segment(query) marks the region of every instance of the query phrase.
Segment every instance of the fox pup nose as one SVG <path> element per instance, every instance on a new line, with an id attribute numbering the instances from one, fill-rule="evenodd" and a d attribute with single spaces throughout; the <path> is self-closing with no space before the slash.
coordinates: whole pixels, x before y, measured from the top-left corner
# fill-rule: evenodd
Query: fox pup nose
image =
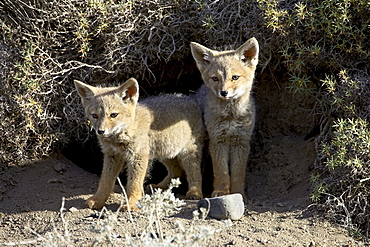
<path id="1" fill-rule="evenodd" d="M 103 135 L 105 131 L 103 130 L 98 130 L 97 132 L 99 135 Z"/>
<path id="2" fill-rule="evenodd" d="M 228 95 L 228 91 L 221 91 L 220 94 L 221 96 L 226 97 Z"/>

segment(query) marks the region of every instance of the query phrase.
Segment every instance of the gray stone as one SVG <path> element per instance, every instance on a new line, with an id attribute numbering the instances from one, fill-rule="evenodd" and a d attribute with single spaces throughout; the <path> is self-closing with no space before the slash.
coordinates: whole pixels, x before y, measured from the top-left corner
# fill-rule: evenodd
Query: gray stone
<path id="1" fill-rule="evenodd" d="M 208 215 L 213 218 L 220 219 L 227 219 L 236 220 L 240 219 L 243 215 L 245 209 L 242 195 L 238 193 L 237 194 L 233 194 L 212 198 L 207 198 L 199 200 L 197 205 L 199 211 L 200 208 L 210 209 Z"/>
<path id="2" fill-rule="evenodd" d="M 58 162 L 59 163 L 55 163 L 54 166 L 54 170 L 59 173 L 62 173 L 68 170 L 68 168 L 65 164 Z"/>

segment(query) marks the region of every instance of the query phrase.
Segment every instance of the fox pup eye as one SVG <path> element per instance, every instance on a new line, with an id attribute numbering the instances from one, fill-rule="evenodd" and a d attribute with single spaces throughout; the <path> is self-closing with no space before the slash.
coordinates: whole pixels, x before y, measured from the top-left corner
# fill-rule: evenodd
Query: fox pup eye
<path id="1" fill-rule="evenodd" d="M 111 118 L 116 118 L 118 115 L 118 113 L 113 113 L 111 114 L 110 115 Z"/>
<path id="2" fill-rule="evenodd" d="M 214 76 L 210 78 L 215 82 L 217 82 L 218 81 L 218 77 Z"/>
<path id="3" fill-rule="evenodd" d="M 98 115 L 96 114 L 91 114 L 92 118 L 97 119 L 98 117 Z"/>
<path id="4" fill-rule="evenodd" d="M 232 80 L 234 80 L 234 81 L 239 79 L 240 76 L 236 75 L 234 75 L 233 77 L 232 75 Z"/>

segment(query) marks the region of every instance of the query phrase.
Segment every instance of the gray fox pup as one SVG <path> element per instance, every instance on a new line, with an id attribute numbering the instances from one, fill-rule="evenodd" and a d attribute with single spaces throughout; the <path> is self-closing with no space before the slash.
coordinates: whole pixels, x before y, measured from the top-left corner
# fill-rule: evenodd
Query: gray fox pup
<path id="1" fill-rule="evenodd" d="M 74 82 L 83 104 L 87 116 L 95 130 L 104 156 L 103 168 L 97 191 L 93 196 L 86 201 L 88 207 L 96 209 L 102 208 L 112 191 L 117 177 L 123 169 L 127 169 L 127 191 L 130 209 L 136 209 L 136 202 L 142 198 L 143 192 L 143 186 L 150 160 L 156 158 L 166 166 L 168 174 L 162 182 L 153 187 L 166 188 L 172 178 L 179 177 L 186 174 L 189 187 L 185 198 L 192 199 L 202 199 L 202 187 L 201 168 L 202 150 L 205 133 L 201 110 L 195 99 L 189 96 L 181 95 L 164 95 L 145 99 L 138 102 L 139 94 L 139 87 L 137 81 L 132 78 L 119 87 L 94 87 L 76 80 Z"/>
<path id="2" fill-rule="evenodd" d="M 204 121 L 209 137 L 209 150 L 212 160 L 214 177 L 212 197 L 233 193 L 241 193 L 246 201 L 246 197 L 244 192 L 245 186 L 246 167 L 250 150 L 250 141 L 255 122 L 255 105 L 254 100 L 251 95 L 251 90 L 254 78 L 255 70 L 258 62 L 259 46 L 256 38 L 251 38 L 236 50 L 224 51 L 218 51 L 212 50 L 194 42 L 191 43 L 191 51 L 202 77 L 204 84 L 197 92 L 197 98 L 200 105 L 204 112 Z"/>

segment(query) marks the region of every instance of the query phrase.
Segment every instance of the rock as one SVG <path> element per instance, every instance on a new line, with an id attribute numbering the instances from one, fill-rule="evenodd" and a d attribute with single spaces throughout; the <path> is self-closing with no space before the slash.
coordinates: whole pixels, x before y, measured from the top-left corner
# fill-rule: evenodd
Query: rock
<path id="1" fill-rule="evenodd" d="M 213 218 L 220 219 L 227 219 L 236 220 L 240 219 L 243 215 L 245 209 L 242 195 L 238 193 L 234 194 L 212 198 L 208 198 L 202 199 L 197 203 L 198 210 L 201 208 L 209 209 L 208 215 Z"/>
<path id="2" fill-rule="evenodd" d="M 62 173 L 68 170 L 68 168 L 65 164 L 58 162 L 53 165 L 55 166 L 53 166 L 55 171 L 59 173 Z"/>
<path id="3" fill-rule="evenodd" d="M 48 180 L 48 183 L 61 183 L 63 182 L 56 178 L 52 178 Z"/>
<path id="4" fill-rule="evenodd" d="M 78 212 L 78 209 L 76 207 L 72 207 L 68 209 L 70 210 L 68 211 L 73 212 Z"/>

